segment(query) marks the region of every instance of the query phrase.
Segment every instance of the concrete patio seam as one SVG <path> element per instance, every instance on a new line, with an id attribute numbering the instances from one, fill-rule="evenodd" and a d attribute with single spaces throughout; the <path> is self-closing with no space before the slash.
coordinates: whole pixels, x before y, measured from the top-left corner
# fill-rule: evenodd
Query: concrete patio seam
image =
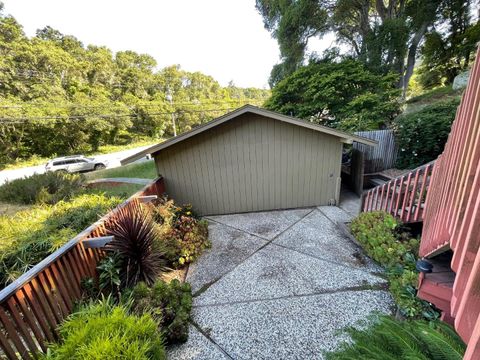
<path id="1" fill-rule="evenodd" d="M 302 298 L 314 296 L 333 294 L 348 292 L 375 291 L 388 291 L 385 287 L 381 285 L 364 285 L 362 286 L 349 287 L 339 288 L 341 289 L 323 290 L 318 292 L 299 294 L 288 295 L 270 298 L 269 298 L 242 300 L 213 304 L 197 305 L 193 305 L 194 308 L 202 308 L 223 306 L 243 304 L 264 302 L 273 301 L 296 298 Z"/>
<path id="2" fill-rule="evenodd" d="M 302 251 L 288 246 L 276 243 L 272 243 L 271 245 L 277 246 L 285 249 L 290 250 L 314 259 L 319 260 L 326 262 L 343 267 L 348 269 L 352 269 L 360 271 L 370 275 L 375 276 L 381 278 L 378 273 L 365 270 L 366 269 L 359 268 L 339 262 L 331 260 L 321 257 L 310 254 L 312 253 L 304 252 Z"/>
<path id="3" fill-rule="evenodd" d="M 203 287 L 193 294 L 193 297 L 196 297 L 208 290 L 209 288 L 225 276 L 229 274 L 235 270 L 239 266 L 249 259 L 258 252 L 266 247 L 270 244 L 281 235 L 302 220 L 314 211 L 315 211 L 315 208 L 311 208 L 313 209 L 307 213 L 294 222 L 289 226 L 270 240 L 264 238 L 250 233 L 246 231 L 242 230 L 226 224 L 209 219 L 210 221 L 214 221 L 215 223 L 220 224 L 256 237 L 266 242 L 247 257 L 230 270 L 219 277 L 205 286 Z"/>
<path id="4" fill-rule="evenodd" d="M 247 231 L 242 229 L 240 229 L 231 225 L 223 223 L 213 219 L 206 217 L 204 218 L 207 219 L 207 220 L 215 223 L 221 225 L 228 227 L 235 230 L 240 231 L 244 233 L 262 240 L 263 241 L 269 241 L 269 239 Z"/>
<path id="5" fill-rule="evenodd" d="M 209 336 L 193 319 L 190 319 L 189 321 L 192 326 L 194 326 L 201 335 L 202 336 L 210 342 L 216 347 L 217 347 L 219 351 L 220 351 L 231 360 L 235 360 L 232 356 L 225 351 L 225 349 L 224 349 Z"/>
<path id="6" fill-rule="evenodd" d="M 321 210 L 320 207 L 321 206 L 316 207 L 316 209 L 330 221 L 330 222 L 336 226 L 337 226 L 337 221 L 332 220 L 328 215 L 328 214 Z M 345 211 L 344 209 L 339 206 L 336 207 L 340 209 L 348 215 L 351 216 L 351 214 L 350 213 Z"/>

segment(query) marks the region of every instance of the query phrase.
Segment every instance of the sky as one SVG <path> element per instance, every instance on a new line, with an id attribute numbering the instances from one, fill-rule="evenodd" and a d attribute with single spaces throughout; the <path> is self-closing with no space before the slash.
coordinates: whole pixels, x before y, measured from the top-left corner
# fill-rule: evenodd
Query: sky
<path id="1" fill-rule="evenodd" d="M 268 76 L 273 65 L 279 61 L 278 44 L 264 28 L 262 18 L 255 8 L 255 0 L 75 0 L 4 0 L 5 12 L 13 16 L 22 24 L 27 35 L 31 36 L 35 35 L 35 31 L 48 25 L 66 34 L 75 36 L 86 45 L 91 44 L 107 46 L 114 51 L 130 50 L 151 55 L 156 59 L 159 69 L 168 65 L 179 64 L 186 71 L 199 71 L 212 76 L 223 85 L 227 85 L 232 79 L 236 86 L 268 88 Z M 322 40 L 312 40 L 309 51 L 320 51 L 332 43 L 332 37 Z"/>

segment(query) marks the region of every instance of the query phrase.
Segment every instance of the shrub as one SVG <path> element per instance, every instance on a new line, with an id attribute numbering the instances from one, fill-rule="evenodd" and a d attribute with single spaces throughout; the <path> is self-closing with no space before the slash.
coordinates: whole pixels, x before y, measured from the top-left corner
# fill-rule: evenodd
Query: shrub
<path id="1" fill-rule="evenodd" d="M 177 267 L 185 265 L 195 261 L 202 252 L 212 245 L 208 239 L 208 224 L 205 220 L 198 221 L 193 218 L 185 216 L 181 216 L 175 223 L 163 240 L 168 244 L 168 258 L 173 267 Z"/>
<path id="2" fill-rule="evenodd" d="M 433 320 L 438 318 L 440 314 L 428 302 L 424 301 L 417 297 L 418 274 L 415 269 L 413 262 L 412 264 L 405 266 L 398 265 L 388 270 L 389 289 L 402 315 L 409 318 L 417 318 L 422 317 L 429 320 Z"/>
<path id="3" fill-rule="evenodd" d="M 343 343 L 338 350 L 325 354 L 327 360 L 348 360 L 352 359 L 359 360 L 411 359 L 434 360 L 461 360 L 465 351 L 465 345 L 452 328 L 448 325 L 439 321 L 428 322 L 420 320 L 400 321 L 388 316 L 381 316 L 374 319 L 362 329 L 350 327 L 345 332 L 350 336 L 351 340 Z"/>
<path id="4" fill-rule="evenodd" d="M 121 264 L 121 260 L 116 252 L 108 255 L 100 261 L 97 267 L 98 277 L 98 281 L 99 291 L 117 295 L 119 297 L 121 281 L 120 276 Z"/>
<path id="5" fill-rule="evenodd" d="M 398 168 L 414 168 L 437 158 L 442 152 L 450 131 L 452 122 L 453 122 L 459 102 L 457 99 L 454 99 L 429 105 L 416 112 L 400 116 L 395 119 L 394 125 L 399 151 L 397 162 Z"/>
<path id="6" fill-rule="evenodd" d="M 401 224 L 392 216 L 384 212 L 362 213 L 352 221 L 351 228 L 352 233 L 365 250 L 368 255 L 387 268 L 387 273 L 389 284 L 389 288 L 401 314 L 407 317 L 422 317 L 435 320 L 438 316 L 438 312 L 428 303 L 416 297 L 417 292 L 418 276 L 415 266 L 419 243 L 418 239 L 410 239 L 410 234 L 403 229 Z"/>
<path id="7" fill-rule="evenodd" d="M 211 246 L 208 236 L 208 222 L 199 219 L 193 212 L 191 206 L 177 207 L 171 200 L 153 208 L 153 217 L 157 223 L 156 230 L 158 241 L 166 246 L 167 257 L 172 267 L 177 267 L 182 266 L 192 262 L 207 248 Z"/>
<path id="8" fill-rule="evenodd" d="M 53 345 L 49 348 L 46 358 L 71 360 L 96 359 L 149 359 L 164 360 L 166 356 L 161 333 L 157 329 L 157 324 L 148 313 L 138 316 L 128 314 L 128 310 L 125 306 L 115 305 L 107 299 L 102 302 L 85 306 L 71 316 L 60 326 L 59 331 L 61 342 Z"/>
<path id="9" fill-rule="evenodd" d="M 404 263 L 404 258 L 407 253 L 412 254 L 417 253 L 419 242 L 417 239 L 411 239 L 409 233 L 404 231 L 400 223 L 392 216 L 384 212 L 378 211 L 376 212 L 370 212 L 362 213 L 352 221 L 351 226 L 352 233 L 366 251 L 369 256 L 384 266 L 391 266 Z"/>
<path id="10" fill-rule="evenodd" d="M 161 280 L 157 281 L 151 289 L 144 283 L 140 283 L 134 288 L 132 293 L 133 299 L 133 311 L 138 314 L 149 313 L 157 320 L 165 335 L 167 343 L 172 343 L 185 342 L 188 338 L 188 322 L 192 306 L 192 297 L 190 285 L 187 283 L 181 283 L 175 279 L 168 283 L 166 283 Z"/>
<path id="11" fill-rule="evenodd" d="M 71 198 L 75 193 L 79 191 L 85 180 L 83 176 L 78 174 L 65 174 L 54 172 L 49 172 L 44 174 L 35 174 L 29 177 L 13 180 L 6 183 L 0 187 L 0 201 L 23 204 L 54 204 L 61 200 L 65 200 Z"/>
<path id="12" fill-rule="evenodd" d="M 322 60 L 301 67 L 277 84 L 272 90 L 272 94 L 265 104 L 268 109 L 310 120 L 329 126 L 351 131 L 376 130 L 390 124 L 399 111 L 399 90 L 397 86 L 397 76 L 391 73 L 386 75 L 375 73 L 366 68 L 360 61 L 347 59 L 337 62 Z"/>
<path id="13" fill-rule="evenodd" d="M 115 237 L 105 248 L 117 252 L 121 260 L 121 268 L 120 275 L 123 287 L 131 287 L 142 281 L 150 285 L 154 283 L 160 272 L 164 269 L 167 262 L 165 257 L 165 253 L 161 245 L 156 242 L 156 236 L 154 223 L 148 208 L 143 206 L 138 200 L 134 200 L 118 211 L 117 215 L 112 223 L 107 226 L 107 234 Z"/>
<path id="14" fill-rule="evenodd" d="M 27 210 L 19 211 L 12 217 L 0 216 L 0 263 L 0 285 L 5 286 L 27 270 L 57 249 L 112 208 L 121 203 L 122 199 L 114 197 L 107 197 L 100 195 L 83 195 L 68 201 L 61 201 L 54 205 L 39 205 Z"/>

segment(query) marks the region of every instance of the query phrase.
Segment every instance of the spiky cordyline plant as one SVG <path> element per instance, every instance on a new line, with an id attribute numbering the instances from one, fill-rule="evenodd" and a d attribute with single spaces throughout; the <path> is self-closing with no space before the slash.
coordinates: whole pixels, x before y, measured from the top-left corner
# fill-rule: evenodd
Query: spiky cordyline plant
<path id="1" fill-rule="evenodd" d="M 118 253 L 122 260 L 121 273 L 122 285 L 126 287 L 131 287 L 141 281 L 151 285 L 155 282 L 160 272 L 165 269 L 166 262 L 164 252 L 155 243 L 155 237 L 156 235 L 153 221 L 148 211 L 138 200 L 134 200 L 126 206 L 119 210 L 114 220 L 107 228 L 107 233 L 114 236 L 114 240 L 107 245 L 107 250 L 112 250 Z"/>

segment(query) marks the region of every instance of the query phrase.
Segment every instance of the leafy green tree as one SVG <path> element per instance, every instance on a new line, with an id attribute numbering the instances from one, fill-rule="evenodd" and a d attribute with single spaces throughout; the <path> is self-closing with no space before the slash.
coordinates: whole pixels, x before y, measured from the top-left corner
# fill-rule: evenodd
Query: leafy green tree
<path id="1" fill-rule="evenodd" d="M 73 36 L 64 34 L 48 26 L 37 31 L 36 36 L 30 38 L 26 37 L 20 24 L 12 17 L 3 13 L 0 2 L 0 93 L 0 163 L 4 164 L 19 158 L 27 158 L 33 155 L 50 156 L 95 151 L 104 144 L 125 144 L 137 138 L 157 138 L 172 135 L 172 112 L 181 133 L 224 113 L 247 103 L 262 105 L 269 95 L 269 90 L 236 88 L 233 84 L 224 88 L 211 77 L 198 72 L 186 72 L 176 65 L 156 71 L 156 60 L 147 54 L 139 54 L 133 51 L 121 51 L 115 54 L 108 48 L 94 45 L 85 46 Z M 166 99 L 167 93 L 173 97 L 172 103 Z"/>
<path id="2" fill-rule="evenodd" d="M 275 66 L 271 73 L 270 84 L 274 85 L 280 80 L 297 69 L 304 61 L 308 40 L 313 37 L 321 37 L 331 30 L 335 33 L 339 42 L 348 45 L 351 49 L 351 55 L 365 63 L 372 69 L 386 73 L 393 71 L 399 75 L 398 87 L 403 88 L 405 93 L 409 80 L 413 73 L 418 47 L 428 29 L 436 19 L 440 0 L 391 0 L 387 1 L 353 0 L 321 1 L 307 0 L 296 1 L 274 0 L 256 0 L 256 7 L 263 17 L 266 29 L 278 40 L 281 52 L 281 63 Z"/>
<path id="3" fill-rule="evenodd" d="M 419 80 L 423 87 L 428 89 L 436 86 L 453 83 L 454 78 L 461 72 L 468 68 L 475 54 L 477 44 L 480 40 L 480 20 L 473 24 L 471 13 L 471 0 L 443 0 L 440 7 L 440 13 L 438 21 L 436 22 L 432 31 L 426 35 L 424 44 L 421 49 L 422 59 L 422 65 L 419 70 L 420 75 Z"/>
<path id="4" fill-rule="evenodd" d="M 286 114 L 295 116 L 319 123 L 342 129 L 355 131 L 376 129 L 386 126 L 399 111 L 398 97 L 399 91 L 395 86 L 397 78 L 395 74 L 380 75 L 372 72 L 360 61 L 351 59 L 346 59 L 339 62 L 328 60 L 313 62 L 306 66 L 300 68 L 279 83 L 272 91 L 272 96 L 266 103 L 266 107 Z"/>
<path id="5" fill-rule="evenodd" d="M 323 36 L 328 30 L 328 14 L 327 7 L 328 1 L 308 0 L 301 0 L 297 1 L 287 0 L 256 0 L 256 7 L 259 12 L 263 16 L 265 28 L 271 32 L 273 36 L 277 39 L 280 47 L 281 59 L 281 63 L 274 66 L 269 82 L 272 87 L 286 76 L 294 71 L 303 63 L 305 52 L 309 39 L 315 36 Z"/>

